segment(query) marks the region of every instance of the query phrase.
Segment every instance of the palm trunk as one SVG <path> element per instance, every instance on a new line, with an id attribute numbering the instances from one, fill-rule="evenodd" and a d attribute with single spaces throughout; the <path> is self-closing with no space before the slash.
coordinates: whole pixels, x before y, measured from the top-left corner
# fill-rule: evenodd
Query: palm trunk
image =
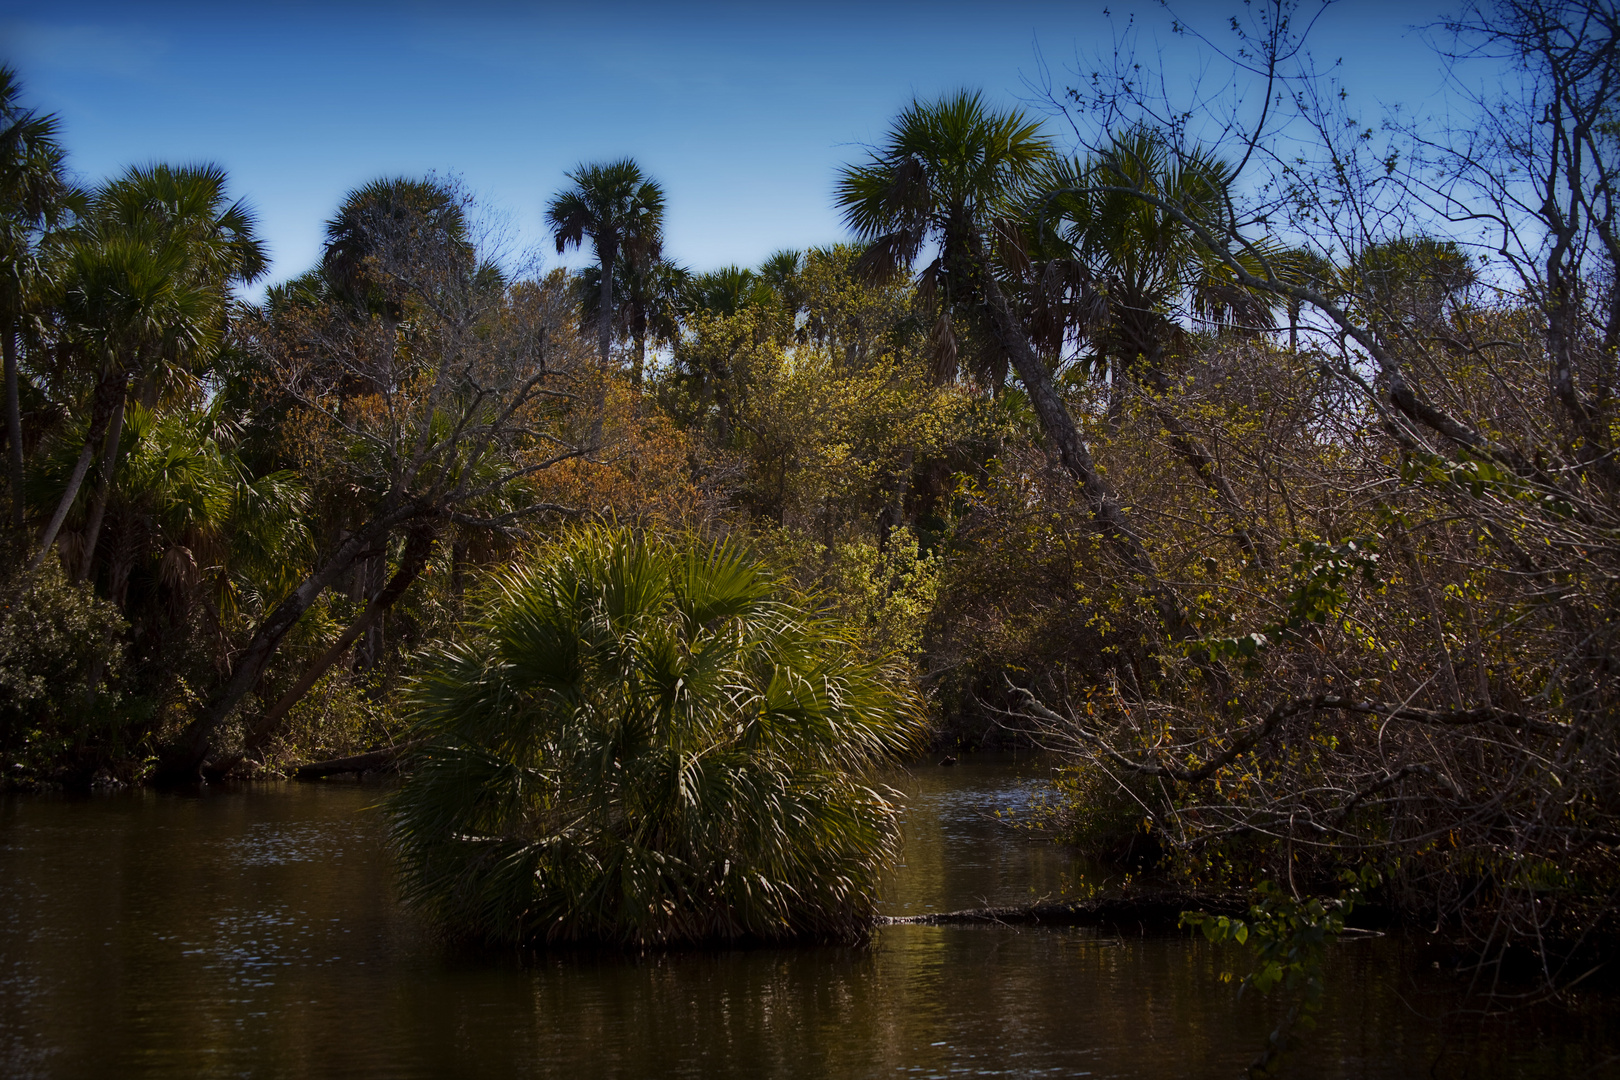
<path id="1" fill-rule="evenodd" d="M 611 251 L 604 251 L 601 260 L 601 278 L 599 304 L 599 323 L 598 334 L 601 365 L 605 373 L 609 368 L 614 314 L 613 305 L 612 274 L 614 255 Z"/>
<path id="2" fill-rule="evenodd" d="M 87 580 L 93 567 L 106 508 L 110 497 L 125 412 L 125 399 L 121 397 L 116 407 L 108 434 L 97 487 L 86 525 L 84 552 L 77 578 L 81 581 Z"/>
<path id="3" fill-rule="evenodd" d="M 250 756 L 259 752 L 276 733 L 283 718 L 343 655 L 405 592 L 426 566 L 436 534 L 430 525 L 411 530 L 399 568 L 385 586 L 374 595 L 362 613 L 318 659 L 308 667 L 295 684 L 253 727 L 246 740 L 245 748 Z"/>
<path id="4" fill-rule="evenodd" d="M 1113 491 L 1099 473 L 1092 456 L 1048 372 L 1031 345 L 1026 332 L 988 268 L 990 264 L 979 237 L 973 237 L 974 255 L 994 331 L 1024 384 L 1042 428 L 1058 452 L 1061 463 L 1079 485 L 1083 497 L 1103 535 L 1131 570 L 1144 578 L 1155 601 L 1163 631 L 1173 640 L 1187 640 L 1193 633 L 1177 599 L 1163 583 L 1153 559 Z"/>
<path id="5" fill-rule="evenodd" d="M 4 371 L 6 402 L 6 420 L 10 450 L 10 478 L 12 490 L 12 526 L 20 532 L 24 522 L 24 498 L 25 470 L 21 422 L 17 344 L 15 327 L 9 320 L 3 329 Z"/>
<path id="6" fill-rule="evenodd" d="M 64 492 L 41 540 L 39 548 L 29 565 L 30 570 L 37 569 L 54 544 L 60 529 L 79 492 L 98 443 L 104 435 L 116 405 L 121 403 L 126 392 L 128 377 L 123 373 L 114 373 L 103 376 L 95 391 L 91 423 L 81 454 Z"/>

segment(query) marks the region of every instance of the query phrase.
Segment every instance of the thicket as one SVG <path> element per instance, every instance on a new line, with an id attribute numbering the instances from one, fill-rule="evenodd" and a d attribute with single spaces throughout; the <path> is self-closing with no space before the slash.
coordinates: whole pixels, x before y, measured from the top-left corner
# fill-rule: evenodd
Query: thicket
<path id="1" fill-rule="evenodd" d="M 483 591 L 571 521 L 615 522 L 647 534 L 743 538 L 808 605 L 853 627 L 868 658 L 899 658 L 917 681 L 947 742 L 1035 739 L 1070 755 L 1049 822 L 1068 840 L 1143 861 L 1190 888 L 1331 890 L 1344 870 L 1378 870 L 1377 902 L 1470 935 L 1487 955 L 1528 945 L 1556 981 L 1571 943 L 1614 934 L 1620 804 L 1615 655 L 1620 234 L 1615 231 L 1617 18 L 1605 4 L 1506 0 L 1435 28 L 1452 79 L 1449 120 L 1369 122 L 1310 63 L 1291 4 L 1254 5 L 1237 24 L 1232 84 L 1187 103 L 1148 96 L 1130 50 L 1052 95 L 1053 124 L 965 93 L 913 103 L 837 187 L 855 243 L 775 255 L 759 267 L 692 273 L 662 251 L 663 195 L 632 161 L 577 169 L 549 209 L 557 247 L 590 246 L 597 266 L 580 276 L 516 269 L 463 191 L 441 180 L 383 180 L 354 192 L 334 214 L 322 263 L 249 306 L 229 297 L 264 269 L 250 217 L 213 170 L 136 169 L 87 193 L 67 186 L 51 119 L 30 113 L 5 75 L 4 296 L 13 558 L 8 612 L 50 596 L 52 630 L 7 653 L 6 772 L 37 779 L 275 772 L 309 758 L 392 745 L 403 737 L 398 694 L 420 651 L 483 616 Z M 39 665 L 60 663 L 84 677 L 40 684 Z"/>

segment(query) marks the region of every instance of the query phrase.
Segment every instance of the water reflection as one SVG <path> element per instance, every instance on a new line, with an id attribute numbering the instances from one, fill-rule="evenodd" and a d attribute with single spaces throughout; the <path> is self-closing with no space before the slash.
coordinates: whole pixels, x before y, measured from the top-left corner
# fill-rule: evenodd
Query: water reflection
<path id="1" fill-rule="evenodd" d="M 781 948 L 636 957 L 574 954 L 531 961 L 446 952 L 397 909 L 374 815 L 375 787 L 289 784 L 189 798 L 139 793 L 85 800 L 0 799 L 0 1074 L 9 1077 L 192 1076 L 519 1077 L 1236 1076 L 1267 1031 L 1267 1003 L 1237 1000 L 1218 976 L 1228 958 L 1196 941 L 1111 937 L 1081 930 L 898 926 L 881 929 L 871 949 Z M 1571 1076 L 1615 1070 L 1614 1007 L 1601 1001 L 1587 1013 L 1537 1012 L 1489 1022 L 1432 1019 L 1458 1003 L 1449 981 L 1414 962 L 1405 942 L 1348 943 L 1334 952 L 1329 1019 L 1296 1072 L 1318 1078 L 1436 1076 Z M 1040 763 L 968 761 L 954 770 L 924 765 L 895 781 L 910 797 L 905 864 L 891 880 L 885 909 L 897 913 L 1024 900 L 1056 891 L 1075 869 L 1061 850 L 1010 836 L 991 815 L 1026 795 Z"/>

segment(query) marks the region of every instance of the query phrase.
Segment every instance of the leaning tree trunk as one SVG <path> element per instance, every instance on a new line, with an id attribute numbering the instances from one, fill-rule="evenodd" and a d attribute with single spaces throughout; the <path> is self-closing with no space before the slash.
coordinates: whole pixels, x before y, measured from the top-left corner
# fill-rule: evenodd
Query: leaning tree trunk
<path id="1" fill-rule="evenodd" d="M 292 688 L 253 725 L 244 744 L 249 756 L 261 751 L 278 730 L 281 721 L 291 709 L 343 655 L 406 591 L 426 567 L 437 531 L 428 523 L 411 529 L 398 569 L 386 585 L 373 596 L 362 613 L 318 659 L 308 667 Z"/>
<path id="2" fill-rule="evenodd" d="M 318 597 L 337 582 L 361 555 L 383 540 L 400 519 L 383 516 L 346 537 L 320 567 L 308 576 L 262 620 L 248 644 L 236 658 L 230 677 L 175 741 L 163 750 L 153 780 L 159 784 L 188 783 L 199 780 L 202 766 L 213 749 L 213 740 L 219 728 L 258 681 L 283 640 Z"/>
<path id="3" fill-rule="evenodd" d="M 1173 640 L 1187 640 L 1194 634 L 1176 597 L 1162 581 L 1157 566 L 1113 491 L 1101 476 L 1093 458 L 1041 359 L 1035 352 L 1024 329 L 988 268 L 989 262 L 977 237 L 974 254 L 993 330 L 1025 386 L 1043 430 L 1058 451 L 1060 461 L 1076 482 L 1102 534 L 1131 570 L 1146 579 L 1159 613 L 1162 629 Z"/>
<path id="4" fill-rule="evenodd" d="M 24 522 L 24 500 L 25 468 L 20 411 L 20 401 L 16 327 L 9 321 L 0 331 L 4 333 L 0 340 L 3 344 L 6 418 L 10 451 L 9 466 L 12 495 L 12 526 L 20 532 Z"/>
<path id="5" fill-rule="evenodd" d="M 107 505 L 110 498 L 126 407 L 125 400 L 121 398 L 117 404 L 106 440 L 107 442 L 102 461 L 99 479 L 86 526 L 84 551 L 77 579 L 81 581 L 88 579 L 92 569 Z"/>
<path id="6" fill-rule="evenodd" d="M 91 422 L 84 446 L 55 512 L 42 537 L 39 548 L 29 565 L 30 570 L 37 569 L 53 546 L 61 527 L 79 492 L 98 443 L 104 435 L 115 411 L 127 392 L 128 374 L 120 371 L 104 375 L 97 386 L 93 401 Z"/>

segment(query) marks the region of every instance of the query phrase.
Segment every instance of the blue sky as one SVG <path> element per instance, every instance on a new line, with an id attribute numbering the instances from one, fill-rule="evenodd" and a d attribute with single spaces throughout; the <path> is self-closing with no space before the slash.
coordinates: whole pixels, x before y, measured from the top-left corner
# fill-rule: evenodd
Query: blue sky
<path id="1" fill-rule="evenodd" d="M 1175 76 L 1194 70 L 1194 59 L 1157 4 L 1087 2 L 728 4 L 375 3 L 268 3 L 233 9 L 217 3 L 28 3 L 0 0 L 0 59 L 20 69 L 28 104 L 59 113 L 72 166 L 88 182 L 147 161 L 217 161 L 258 212 L 277 281 L 300 272 L 317 258 L 323 223 L 347 191 L 377 176 L 454 172 L 488 205 L 508 215 L 520 245 L 543 244 L 542 205 L 575 163 L 632 156 L 666 187 L 666 253 L 698 269 L 758 262 L 774 250 L 830 242 L 845 237 L 830 197 L 839 165 L 860 159 L 906 101 L 968 86 L 1007 106 L 1029 99 L 1043 59 L 1058 86 L 1133 16 L 1146 34 L 1164 41 Z M 1399 101 L 1418 109 L 1439 88 L 1440 67 L 1413 26 L 1430 23 L 1451 6 L 1434 0 L 1345 0 L 1325 14 L 1311 37 L 1321 59 L 1343 59 L 1345 83 L 1370 105 Z M 1206 0 L 1177 10 L 1218 38 L 1227 8 Z"/>

